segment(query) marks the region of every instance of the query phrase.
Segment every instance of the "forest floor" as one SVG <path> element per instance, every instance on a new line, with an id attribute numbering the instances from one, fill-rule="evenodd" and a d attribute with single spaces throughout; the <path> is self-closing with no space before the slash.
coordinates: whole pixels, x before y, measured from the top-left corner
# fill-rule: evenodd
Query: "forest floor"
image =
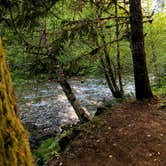
<path id="1" fill-rule="evenodd" d="M 61 155 L 60 157 L 55 158 L 49 162 L 50 166 L 112 166 L 165 166 L 166 164 L 166 107 L 164 106 L 166 102 L 166 98 L 154 103 L 144 103 L 136 101 L 133 102 L 123 103 L 105 111 L 104 113 L 100 115 L 95 117 L 92 122 L 90 122 L 83 124 L 79 127 L 80 131 L 79 135 L 72 140 L 66 149 Z"/>

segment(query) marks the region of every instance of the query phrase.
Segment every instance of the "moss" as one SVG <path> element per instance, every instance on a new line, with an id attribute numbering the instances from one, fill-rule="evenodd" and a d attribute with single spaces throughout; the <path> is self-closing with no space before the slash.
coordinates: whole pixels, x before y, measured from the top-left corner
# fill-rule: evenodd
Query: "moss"
<path id="1" fill-rule="evenodd" d="M 23 126 L 20 120 L 17 115 L 16 98 L 13 91 L 13 88 L 11 79 L 7 64 L 6 63 L 5 55 L 5 51 L 2 46 L 2 42 L 0 38 L 0 165 L 12 166 L 16 166 L 20 165 L 24 166 L 33 166 L 34 164 L 30 150 L 30 148 L 28 140 L 28 135 Z"/>
<path id="2" fill-rule="evenodd" d="M 71 129 L 69 129 L 65 131 L 64 132 L 59 134 L 54 138 L 50 138 L 46 140 L 42 141 L 42 142 L 37 150 L 34 151 L 34 155 L 37 161 L 41 163 L 46 165 L 48 161 L 52 159 L 53 157 L 58 156 L 59 156 L 59 155 L 62 150 L 60 144 L 61 140 L 63 140 L 63 138 L 69 137 L 73 134 L 73 130 Z"/>
<path id="3" fill-rule="evenodd" d="M 42 142 L 38 149 L 36 150 L 35 150 L 34 154 L 36 159 L 43 162 L 44 163 L 45 163 L 50 159 L 55 156 L 58 155 L 59 149 L 58 139 L 54 138 L 50 138 Z"/>

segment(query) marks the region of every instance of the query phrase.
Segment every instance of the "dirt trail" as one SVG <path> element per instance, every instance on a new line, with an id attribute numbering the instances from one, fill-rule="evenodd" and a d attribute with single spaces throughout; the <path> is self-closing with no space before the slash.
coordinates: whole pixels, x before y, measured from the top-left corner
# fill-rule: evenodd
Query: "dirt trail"
<path id="1" fill-rule="evenodd" d="M 80 127 L 81 132 L 71 143 L 64 153 L 60 157 L 56 158 L 49 163 L 50 166 L 60 166 L 58 165 L 67 166 L 166 166 L 166 110 L 160 108 L 159 103 L 155 104 L 145 104 L 141 102 L 131 102 L 116 106 L 97 117 L 91 122 L 84 124 Z"/>

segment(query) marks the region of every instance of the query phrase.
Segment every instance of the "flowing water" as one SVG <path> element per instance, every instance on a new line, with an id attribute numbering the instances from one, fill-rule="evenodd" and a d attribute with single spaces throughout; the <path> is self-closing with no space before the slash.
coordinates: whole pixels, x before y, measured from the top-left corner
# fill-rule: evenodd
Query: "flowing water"
<path id="1" fill-rule="evenodd" d="M 59 84 L 54 81 L 50 81 L 41 85 L 31 87 L 31 89 L 25 92 L 19 92 L 20 100 L 21 101 L 19 105 L 20 107 L 20 111 L 19 115 L 22 121 L 30 131 L 32 127 L 40 133 L 52 133 L 61 130 L 60 127 L 66 124 L 74 124 L 78 122 L 78 119 L 72 107 L 68 101 Z M 74 80 L 69 81 L 73 91 L 83 107 L 89 111 L 92 117 L 96 111 L 97 107 L 99 107 L 106 103 L 113 103 L 114 99 L 105 81 L 101 79 L 85 79 L 81 81 L 77 79 L 72 79 Z M 134 91 L 132 84 L 127 84 L 125 87 L 126 94 Z"/>

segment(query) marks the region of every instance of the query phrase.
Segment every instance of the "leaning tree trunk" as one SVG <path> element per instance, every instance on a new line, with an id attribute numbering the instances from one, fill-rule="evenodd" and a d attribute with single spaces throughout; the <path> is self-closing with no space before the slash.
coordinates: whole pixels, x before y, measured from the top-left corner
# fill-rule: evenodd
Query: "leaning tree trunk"
<path id="1" fill-rule="evenodd" d="M 0 165 L 3 166 L 32 166 L 34 165 L 32 157 L 28 140 L 28 135 L 23 126 L 20 120 L 17 115 L 16 99 L 14 94 L 11 80 L 8 68 L 6 63 L 5 56 L 5 51 L 2 46 L 2 41 L 0 38 Z"/>
<path id="2" fill-rule="evenodd" d="M 144 45 L 143 25 L 141 6 L 141 0 L 129 0 L 130 6 L 130 15 L 131 33 L 131 44 L 133 61 L 134 73 L 135 84 L 136 96 L 137 99 L 149 99 L 153 98 L 153 95 L 151 90 L 149 81 L 147 68 L 146 61 L 146 55 Z"/>
<path id="3" fill-rule="evenodd" d="M 90 113 L 82 107 L 80 103 L 77 99 L 74 93 L 73 92 L 71 87 L 66 78 L 64 74 L 63 69 L 61 69 L 60 67 L 56 69 L 56 73 L 58 77 L 59 84 L 60 84 L 63 90 L 66 95 L 66 96 L 68 99 L 68 100 L 73 107 L 81 123 L 82 122 L 86 122 L 90 120 Z"/>
<path id="4" fill-rule="evenodd" d="M 100 32 L 101 41 L 103 46 L 104 59 L 103 56 L 101 54 L 101 50 L 99 53 L 99 59 L 103 69 L 104 73 L 108 86 L 110 89 L 112 93 L 115 98 L 122 98 L 123 96 L 123 92 L 120 90 L 116 81 L 116 76 L 115 76 L 113 68 L 111 62 L 108 50 L 106 41 L 104 32 L 103 27 L 104 26 L 100 23 L 95 25 L 98 26 L 99 26 Z M 94 35 L 94 39 L 95 43 L 99 49 L 99 47 L 98 34 L 97 30 L 96 33 L 96 35 Z M 101 17 L 101 13 L 98 11 L 101 11 L 97 9 L 96 12 L 97 18 L 100 18 Z"/>
<path id="5" fill-rule="evenodd" d="M 90 120 L 90 113 L 82 107 L 80 103 L 73 92 L 73 91 L 64 74 L 63 70 L 59 64 L 57 59 L 53 52 L 55 51 L 51 50 L 49 54 L 50 54 L 50 57 L 52 62 L 52 66 L 56 74 L 57 78 L 58 81 L 62 88 L 62 89 L 66 96 L 68 100 L 72 106 L 74 110 L 80 121 L 81 123 L 86 122 Z"/>
<path id="6" fill-rule="evenodd" d="M 66 96 L 68 100 L 72 106 L 80 121 L 81 122 L 85 122 L 90 120 L 90 113 L 82 107 L 80 103 L 77 99 L 75 95 L 72 90 L 72 89 L 65 76 L 63 70 L 60 65 L 59 66 L 58 60 L 55 54 L 55 53 L 58 54 L 58 51 L 56 51 L 52 48 L 51 47 L 48 39 L 46 27 L 42 27 L 41 25 L 41 31 L 40 29 L 41 35 L 41 40 L 42 44 L 48 51 L 49 58 L 51 59 L 52 66 L 58 78 L 59 84 L 61 85 L 62 89 Z"/>
<path id="7" fill-rule="evenodd" d="M 101 65 L 103 69 L 104 74 L 107 82 L 108 86 L 112 93 L 115 98 L 121 98 L 121 93 L 120 96 L 118 92 L 117 94 L 117 92 L 114 88 L 112 81 L 112 78 L 114 79 L 112 68 L 110 65 L 110 69 L 111 68 L 109 71 L 108 68 L 108 64 L 107 66 L 102 55 L 102 53 L 100 49 L 99 50 L 98 54 Z M 97 47 L 98 49 L 99 47 L 99 43 L 97 37 L 97 32 L 95 37 L 94 35 L 94 40 Z M 107 58 L 109 62 L 109 63 L 111 66 L 109 56 L 107 52 L 107 50 L 105 50 L 107 55 L 108 55 Z M 111 74 L 110 75 L 110 70 L 111 70 Z M 106 47 L 105 49 L 107 49 Z M 110 77 L 111 75 L 112 77 Z M 115 84 L 115 81 L 114 82 Z"/>
<path id="8" fill-rule="evenodd" d="M 111 61 L 109 55 L 106 42 L 105 39 L 105 37 L 103 33 L 101 33 L 101 36 L 103 44 L 103 50 L 105 57 L 106 66 L 108 71 L 108 76 L 109 76 L 112 83 L 112 87 L 114 90 L 114 92 L 112 91 L 114 97 L 117 98 L 121 98 L 123 97 L 123 93 L 119 88 L 117 84 L 116 79 L 114 75 L 113 70 L 111 65 Z"/>

